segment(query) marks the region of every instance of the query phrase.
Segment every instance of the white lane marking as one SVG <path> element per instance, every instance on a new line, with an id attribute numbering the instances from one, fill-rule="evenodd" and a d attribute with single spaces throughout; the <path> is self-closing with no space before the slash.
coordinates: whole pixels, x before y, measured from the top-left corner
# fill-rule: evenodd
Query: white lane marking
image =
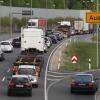
<path id="1" fill-rule="evenodd" d="M 2 82 L 4 82 L 5 81 L 5 77 L 3 77 Z"/>
<path id="2" fill-rule="evenodd" d="M 10 70 L 9 68 L 7 72 L 10 72 Z"/>
<path id="3" fill-rule="evenodd" d="M 52 81 L 59 81 L 61 79 L 52 79 L 48 78 L 47 80 Z"/>
<path id="4" fill-rule="evenodd" d="M 58 71 L 60 68 L 60 63 L 58 63 Z"/>
<path id="5" fill-rule="evenodd" d="M 63 73 L 59 72 L 56 72 L 48 71 L 49 73 L 56 74 L 60 74 L 65 75 L 63 74 L 68 75 L 79 74 L 84 73 L 86 72 L 74 72 L 72 73 L 68 72 L 70 73 L 65 72 L 67 73 L 61 72 Z"/>
<path id="6" fill-rule="evenodd" d="M 64 76 L 57 76 L 48 74 L 48 76 L 55 77 L 66 77 Z"/>
<path id="7" fill-rule="evenodd" d="M 98 93 L 99 91 L 100 93 L 100 89 L 98 89 L 98 90 L 95 94 L 95 100 L 99 100 L 97 99 Z"/>
<path id="8" fill-rule="evenodd" d="M 45 74 L 44 87 L 44 94 L 45 100 L 48 100 L 47 89 L 47 76 L 48 72 L 47 74 L 48 70 L 50 61 L 52 55 L 57 48 L 63 44 L 66 40 L 63 41 L 63 42 L 58 45 L 58 46 L 54 48 L 49 57 L 47 63 L 46 67 Z"/>

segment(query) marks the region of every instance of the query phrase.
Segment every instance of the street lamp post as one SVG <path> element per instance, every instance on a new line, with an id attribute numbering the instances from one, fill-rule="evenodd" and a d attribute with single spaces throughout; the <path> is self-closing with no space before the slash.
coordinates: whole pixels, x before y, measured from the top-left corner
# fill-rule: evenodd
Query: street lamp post
<path id="1" fill-rule="evenodd" d="M 0 32 L 2 32 L 1 29 L 1 15 L 0 18 Z M 4 0 L 0 1 L 0 6 L 1 8 L 1 4 L 5 1 L 2 1 Z"/>
<path id="2" fill-rule="evenodd" d="M 12 38 L 12 0 L 10 0 L 10 30 L 11 40 Z"/>
<path id="3" fill-rule="evenodd" d="M 99 24 L 97 22 L 97 69 L 99 66 L 99 49 L 98 51 L 99 47 L 99 43 L 98 41 L 99 39 L 98 37 L 99 33 L 98 35 L 99 31 L 98 28 L 99 30 Z M 97 0 L 97 12 L 99 12 L 99 8 L 98 7 L 99 1 Z"/>

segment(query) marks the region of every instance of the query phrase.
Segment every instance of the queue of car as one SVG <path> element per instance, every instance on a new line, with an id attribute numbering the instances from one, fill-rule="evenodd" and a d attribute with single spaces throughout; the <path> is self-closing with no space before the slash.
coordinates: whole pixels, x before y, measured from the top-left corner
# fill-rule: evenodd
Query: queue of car
<path id="1" fill-rule="evenodd" d="M 10 73 L 13 75 L 7 80 L 9 81 L 8 84 L 8 96 L 19 94 L 25 94 L 25 95 L 27 94 L 28 96 L 32 96 L 32 88 L 37 88 L 39 85 L 39 78 L 41 75 L 41 70 L 43 66 L 44 61 L 43 54 L 40 53 L 36 50 L 37 51 L 33 50 L 25 50 L 21 52 L 17 57 L 15 61 L 10 68 Z M 14 49 L 15 48 L 20 48 L 21 46 L 21 39 L 22 38 L 18 37 L 16 38 L 15 38 L 11 41 L 1 41 L 0 44 L 0 60 L 4 60 L 5 59 L 4 55 L 7 55 L 5 54 L 9 52 L 12 53 Z M 52 32 L 55 34 L 52 34 L 45 36 L 45 52 L 49 51 L 48 50 L 52 45 L 53 44 L 58 43 L 58 41 L 62 40 L 64 38 L 62 34 L 63 33 L 57 32 Z"/>

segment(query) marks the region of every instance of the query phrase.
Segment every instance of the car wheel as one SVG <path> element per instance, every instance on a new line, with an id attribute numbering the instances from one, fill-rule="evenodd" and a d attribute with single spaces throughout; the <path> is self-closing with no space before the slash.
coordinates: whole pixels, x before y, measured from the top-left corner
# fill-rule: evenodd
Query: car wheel
<path id="1" fill-rule="evenodd" d="M 28 96 L 32 96 L 32 91 L 29 91 Z"/>
<path id="2" fill-rule="evenodd" d="M 74 92 L 71 88 L 70 92 L 73 94 Z"/>

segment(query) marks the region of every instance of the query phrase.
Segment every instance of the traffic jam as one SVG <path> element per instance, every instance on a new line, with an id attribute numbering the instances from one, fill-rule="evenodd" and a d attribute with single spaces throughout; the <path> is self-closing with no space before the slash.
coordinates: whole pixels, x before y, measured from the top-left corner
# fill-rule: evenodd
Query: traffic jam
<path id="1" fill-rule="evenodd" d="M 46 20 L 42 19 L 29 19 L 29 20 L 26 27 L 21 27 L 21 36 L 15 38 L 10 41 L 1 41 L 0 44 L 0 59 L 1 61 L 5 60 L 5 57 L 6 53 L 11 53 L 15 50 L 13 49 L 20 48 L 20 53 L 17 57 L 15 61 L 10 68 L 10 73 L 13 75 L 9 78 L 7 78 L 8 82 L 8 84 L 7 95 L 10 96 L 18 94 L 22 94 L 30 96 L 32 96 L 32 89 L 34 88 L 38 88 L 39 86 L 39 79 L 41 76 L 41 71 L 43 67 L 44 61 L 44 54 L 48 52 L 49 48 L 54 44 L 61 43 L 59 42 L 65 39 L 63 38 L 67 38 L 71 36 L 78 35 L 79 35 L 80 32 L 76 31 L 76 32 L 72 31 L 72 28 L 70 32 L 69 33 L 69 25 L 70 23 L 65 21 L 60 23 L 61 25 L 55 30 L 48 29 L 45 33 L 44 29 L 46 24 Z M 78 92 L 85 92 L 89 91 L 95 93 L 98 89 L 98 79 L 93 76 L 92 74 L 76 74 L 72 79 L 70 86 L 70 91 L 71 93 Z M 72 57 L 72 61 L 74 64 L 77 63 L 77 57 L 73 56 L 75 57 Z M 87 33 L 83 31 L 83 35 L 85 33 Z M 82 22 L 83 21 L 80 21 L 80 25 Z M 64 33 L 68 32 L 67 33 L 67 34 Z M 77 23 L 76 21 L 75 23 Z"/>
<path id="2" fill-rule="evenodd" d="M 23 94 L 28 96 L 32 96 L 32 89 L 34 88 L 38 88 L 39 86 L 39 79 L 41 76 L 41 71 L 43 67 L 44 61 L 44 53 L 48 52 L 48 50 L 53 44 L 57 44 L 59 42 L 64 39 L 64 36 L 62 32 L 58 31 L 47 30 L 48 35 L 46 37 L 45 35 L 45 31 L 44 33 L 43 29 L 45 26 L 45 20 L 43 19 L 29 19 L 28 23 L 28 27 L 23 28 L 22 26 L 21 31 L 21 35 L 20 37 L 16 37 L 11 40 L 1 41 L 0 44 L 0 59 L 3 63 L 3 60 L 5 60 L 5 56 L 7 53 L 11 53 L 14 52 L 14 49 L 19 48 L 20 48 L 20 53 L 17 57 L 15 61 L 10 68 L 11 77 L 7 77 L 8 83 L 7 95 L 10 96 L 18 94 Z M 34 26 L 30 26 L 33 24 L 34 25 L 34 22 L 38 23 L 39 26 Z M 53 34 L 50 34 L 51 33 Z"/>

